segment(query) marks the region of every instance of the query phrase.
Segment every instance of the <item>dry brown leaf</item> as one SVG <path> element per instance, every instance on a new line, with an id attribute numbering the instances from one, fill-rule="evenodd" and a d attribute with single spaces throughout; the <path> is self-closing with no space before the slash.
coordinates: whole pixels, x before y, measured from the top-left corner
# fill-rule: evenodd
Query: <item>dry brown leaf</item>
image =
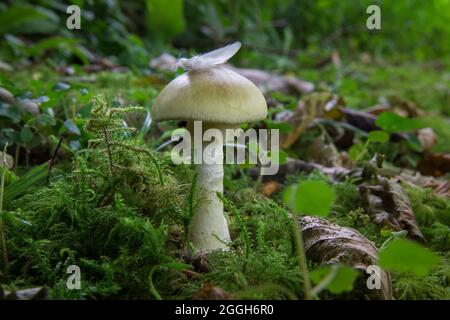
<path id="1" fill-rule="evenodd" d="M 365 110 L 365 112 L 375 115 L 379 115 L 383 112 L 392 112 L 403 117 L 407 117 L 409 118 L 421 116 L 425 114 L 417 105 L 417 104 L 411 101 L 401 98 L 394 96 L 388 98 L 387 103 L 375 105 Z"/>
<path id="2" fill-rule="evenodd" d="M 205 283 L 207 284 L 203 284 L 201 288 L 193 295 L 193 299 L 198 300 L 229 300 L 233 299 L 233 297 L 230 293 L 219 287 L 214 286 L 214 284 L 210 283 Z"/>
<path id="3" fill-rule="evenodd" d="M 319 164 L 323 165 L 327 167 L 342 167 L 342 158 L 333 142 L 325 142 L 323 135 L 314 139 L 309 148 L 309 159 Z"/>
<path id="4" fill-rule="evenodd" d="M 394 177 L 400 180 L 404 183 L 407 183 L 413 187 L 417 187 L 417 186 L 425 188 L 429 188 L 433 189 L 434 193 L 439 196 L 446 197 L 450 197 L 450 182 L 448 179 L 438 178 L 430 176 L 425 176 L 407 169 L 405 169 L 398 175 Z"/>
<path id="5" fill-rule="evenodd" d="M 437 184 L 431 187 L 434 189 L 435 194 L 444 197 L 450 197 L 450 181 L 445 181 L 447 182 L 442 182 Z"/>
<path id="6" fill-rule="evenodd" d="M 376 130 L 382 130 L 375 124 L 377 116 L 366 111 L 361 111 L 344 108 L 341 110 L 345 120 L 347 123 L 363 131 L 368 132 Z M 390 135 L 392 141 L 398 141 L 406 139 L 407 135 L 404 133 L 394 133 Z"/>
<path id="7" fill-rule="evenodd" d="M 429 175 L 437 177 L 442 176 L 450 172 L 450 153 L 437 153 L 435 154 L 427 154 L 424 158 L 419 161 L 418 165 L 418 169 L 421 173 L 425 175 Z"/>
<path id="8" fill-rule="evenodd" d="M 297 107 L 291 115 L 285 120 L 294 128 L 290 133 L 280 135 L 281 147 L 287 149 L 293 145 L 304 131 L 306 131 L 313 122 L 315 118 L 320 118 L 324 117 L 334 119 L 342 118 L 340 107 L 344 105 L 343 101 L 340 97 L 328 92 L 322 92 L 318 93 L 314 93 L 306 97 L 300 101 Z"/>
<path id="9" fill-rule="evenodd" d="M 263 184 L 261 191 L 262 194 L 267 197 L 270 197 L 281 190 L 281 186 L 279 182 L 275 181 L 270 181 L 268 182 Z"/>
<path id="10" fill-rule="evenodd" d="M 194 269 L 195 272 L 202 273 L 206 273 L 210 272 L 209 265 L 208 256 L 208 252 L 203 250 L 199 251 L 194 255 L 189 254 L 191 253 L 187 253 L 183 258 L 185 262 L 193 265 Z"/>
<path id="11" fill-rule="evenodd" d="M 378 181 L 374 183 L 365 183 L 359 187 L 360 195 L 366 210 L 376 224 L 389 227 L 397 231 L 406 230 L 408 238 L 423 242 L 425 241 L 416 221 L 409 199 L 400 184 L 393 180 L 382 177 L 378 177 Z"/>
<path id="12" fill-rule="evenodd" d="M 385 271 L 381 269 L 381 286 L 380 290 L 369 290 L 366 285 L 366 273 L 367 267 L 378 264 L 378 252 L 376 246 L 363 235 L 354 229 L 333 224 L 322 218 L 305 216 L 300 219 L 300 224 L 304 241 L 307 257 L 313 261 L 322 265 L 336 264 L 340 263 L 362 271 L 365 276 L 360 278 L 360 285 L 361 289 L 365 290 L 370 297 L 381 299 L 393 299 L 390 275 Z"/>

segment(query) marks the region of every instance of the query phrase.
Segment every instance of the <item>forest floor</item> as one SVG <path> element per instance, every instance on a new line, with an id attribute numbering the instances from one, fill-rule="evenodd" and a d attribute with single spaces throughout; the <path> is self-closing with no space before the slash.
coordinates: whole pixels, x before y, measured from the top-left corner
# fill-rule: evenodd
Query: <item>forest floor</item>
<path id="1" fill-rule="evenodd" d="M 326 219 L 339 226 L 355 229 L 379 248 L 396 238 L 405 236 L 418 241 L 440 260 L 426 273 L 393 268 L 390 274 L 394 299 L 450 299 L 450 194 L 449 187 L 450 157 L 450 66 L 443 62 L 417 63 L 391 63 L 362 56 L 349 61 L 336 61 L 319 66 L 304 67 L 288 74 L 315 84 L 314 93 L 265 92 L 273 118 L 254 125 L 283 128 L 275 119 L 278 114 L 292 115 L 302 100 L 305 109 L 314 104 L 316 117 L 285 152 L 291 161 L 303 160 L 296 169 L 286 169 L 286 175 L 277 175 L 275 181 L 255 180 L 252 167 L 229 165 L 225 167 L 224 203 L 232 240 L 229 251 L 191 254 L 186 234 L 197 202 L 194 170 L 190 165 L 173 166 L 168 148 L 155 151 L 179 124 L 173 121 L 156 125 L 149 120 L 149 111 L 158 93 L 175 75 L 165 71 L 135 73 L 106 65 L 66 68 L 39 63 L 0 76 L 0 86 L 13 93 L 19 100 L 31 99 L 39 109 L 1 108 L 2 131 L 13 143 L 7 151 L 19 164 L 7 171 L 3 217 L 9 264 L 2 264 L 1 282 L 7 291 L 34 287 L 48 287 L 50 299 L 154 299 L 193 299 L 220 298 L 287 299 L 304 297 L 303 279 L 298 267 L 289 209 L 282 197 L 285 186 L 302 181 L 325 181 L 335 193 L 335 201 Z M 401 122 L 399 132 L 389 122 L 382 127 L 392 138 L 369 141 L 368 132 L 381 130 L 369 121 L 368 127 L 354 125 L 351 114 L 344 110 L 360 110 L 367 121 L 387 110 L 411 122 Z M 357 280 L 345 288 L 323 290 L 318 296 L 323 299 L 363 299 L 387 296 L 380 293 L 374 295 L 364 287 L 364 273 L 360 273 Z M 70 264 L 80 266 L 82 283 L 80 290 L 67 290 L 67 268 Z M 327 262 L 326 254 L 313 247 L 307 253 L 309 270 L 316 270 Z M 114 121 L 107 120 L 108 107 L 143 105 L 143 112 L 118 112 Z M 351 265 L 368 263 L 362 244 L 355 252 L 356 260 L 340 261 Z M 122 132 L 123 119 L 129 127 L 137 127 L 137 133 Z M 60 140 L 47 182 L 48 165 L 43 163 L 52 158 Z M 111 132 L 111 142 L 105 141 L 102 133 L 105 128 Z M 283 136 L 301 123 L 291 122 L 291 127 L 280 131 Z M 343 256 L 349 255 L 345 244 L 336 250 Z M 315 164 L 313 170 L 303 170 L 302 163 Z M 111 158 L 104 152 L 105 142 L 112 150 Z M 91 139 L 96 139 L 98 145 L 85 149 Z M 330 102 L 337 116 L 324 109 Z M 385 157 L 381 168 L 376 162 L 380 154 Z M 312 281 L 316 277 L 320 278 L 320 272 L 312 272 Z M 387 214 L 380 223 L 379 212 Z"/>

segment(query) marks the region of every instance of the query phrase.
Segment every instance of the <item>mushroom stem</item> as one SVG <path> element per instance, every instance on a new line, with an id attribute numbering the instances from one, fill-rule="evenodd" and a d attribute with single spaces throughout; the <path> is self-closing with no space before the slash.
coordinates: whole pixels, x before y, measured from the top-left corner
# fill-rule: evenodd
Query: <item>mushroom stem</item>
<path id="1" fill-rule="evenodd" d="M 217 192 L 223 193 L 223 148 L 226 126 L 222 124 L 212 123 L 203 123 L 203 131 L 199 132 L 193 129 L 193 121 L 188 121 L 188 128 L 194 139 L 202 139 L 202 149 L 196 148 L 194 142 L 194 154 L 197 153 L 197 159 L 201 159 L 201 163 L 194 162 L 197 172 L 197 184 L 199 188 L 197 193 L 198 205 L 196 212 L 191 222 L 189 235 L 193 245 L 198 250 L 203 250 L 210 251 L 219 249 L 223 250 L 227 250 L 227 243 L 230 239 L 228 224 L 223 211 L 223 203 L 217 196 Z M 215 135 L 214 141 L 208 142 L 203 141 L 203 132 L 208 129 L 219 129 L 222 139 Z"/>

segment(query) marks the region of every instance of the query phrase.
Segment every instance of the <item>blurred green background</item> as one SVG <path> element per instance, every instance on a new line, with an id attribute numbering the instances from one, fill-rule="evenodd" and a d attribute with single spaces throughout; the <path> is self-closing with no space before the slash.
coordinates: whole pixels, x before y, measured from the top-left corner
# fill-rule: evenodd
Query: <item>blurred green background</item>
<path id="1" fill-rule="evenodd" d="M 147 66 L 149 56 L 173 48 L 193 48 L 197 51 L 213 48 L 238 39 L 244 44 L 244 57 L 254 63 L 264 65 L 268 68 L 289 66 L 279 60 L 279 56 L 289 56 L 301 63 L 309 64 L 311 55 L 324 55 L 332 49 L 340 49 L 342 54 L 352 54 L 356 52 L 367 51 L 374 55 L 388 56 L 398 60 L 410 59 L 419 60 L 433 59 L 447 57 L 450 50 L 450 0 L 422 0 L 381 1 L 373 0 L 344 1 L 334 0 L 239 0 L 235 1 L 215 0 L 157 0 L 135 1 L 101 0 L 80 0 L 69 2 L 80 6 L 82 15 L 81 30 L 72 32 L 65 27 L 67 16 L 66 9 L 69 3 L 64 1 L 42 0 L 32 1 L 17 0 L 1 2 L 0 7 L 0 34 L 2 38 L 1 58 L 6 61 L 18 56 L 38 56 L 52 47 L 62 47 L 67 49 L 57 54 L 69 55 L 83 63 L 90 61 L 86 49 L 111 57 L 122 65 L 141 67 Z M 367 7 L 375 3 L 381 7 L 382 21 L 381 31 L 366 29 Z M 27 40 L 48 40 L 40 46 L 25 47 L 21 35 L 27 35 Z M 50 36 L 54 41 L 48 42 Z M 257 52 L 263 53 L 260 58 Z"/>

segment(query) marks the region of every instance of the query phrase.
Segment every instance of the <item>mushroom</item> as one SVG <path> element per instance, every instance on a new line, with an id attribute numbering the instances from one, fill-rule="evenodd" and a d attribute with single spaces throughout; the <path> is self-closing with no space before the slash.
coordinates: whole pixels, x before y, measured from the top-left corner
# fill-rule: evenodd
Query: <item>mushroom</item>
<path id="1" fill-rule="evenodd" d="M 197 121 L 202 121 L 202 128 L 201 137 L 207 129 L 218 129 L 223 134 L 214 136 L 226 137 L 226 129 L 238 129 L 242 123 L 264 119 L 267 115 L 267 105 L 264 97 L 260 91 L 251 81 L 221 65 L 211 65 L 207 67 L 196 69 L 194 68 L 176 78 L 163 89 L 157 98 L 152 110 L 152 116 L 155 121 L 172 120 L 186 120 L 188 129 L 192 137 L 199 132 L 194 132 L 194 125 L 197 125 Z M 218 249 L 227 250 L 227 243 L 230 239 L 227 221 L 224 215 L 222 201 L 217 197 L 217 193 L 223 193 L 223 145 L 226 141 L 218 139 L 212 143 L 205 143 L 202 138 L 203 148 L 208 144 L 210 159 L 202 159 L 201 163 L 195 165 L 197 172 L 197 184 L 201 191 L 198 193 L 200 197 L 198 206 L 190 226 L 189 235 L 191 242 L 196 249 L 210 251 Z M 194 154 L 199 152 L 198 147 L 194 142 Z"/>

